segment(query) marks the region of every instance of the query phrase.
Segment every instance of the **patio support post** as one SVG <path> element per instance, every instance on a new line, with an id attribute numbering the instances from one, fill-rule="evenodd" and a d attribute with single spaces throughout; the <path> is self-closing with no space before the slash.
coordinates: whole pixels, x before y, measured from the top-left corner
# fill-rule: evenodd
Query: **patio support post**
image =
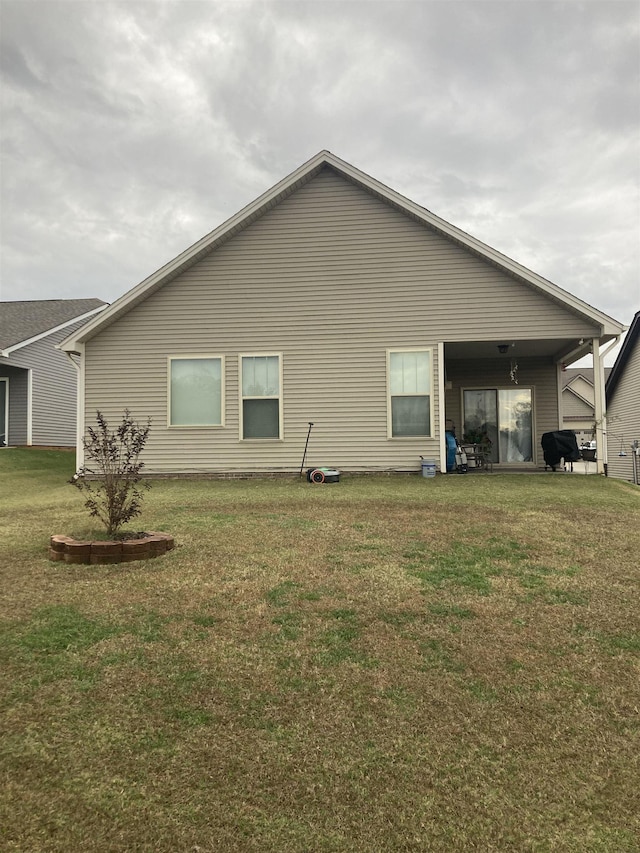
<path id="1" fill-rule="evenodd" d="M 596 471 L 600 474 L 604 473 L 607 460 L 606 456 L 607 452 L 605 436 L 606 436 L 605 391 L 604 370 L 603 359 L 600 353 L 599 338 L 593 338 L 592 343 L 594 378 L 594 404 L 596 451 Z"/>
<path id="2" fill-rule="evenodd" d="M 437 371 L 438 393 L 438 414 L 440 457 L 440 471 L 445 474 L 447 473 L 446 460 L 446 448 L 445 389 L 445 365 L 444 342 L 440 341 L 437 346 L 438 369 Z"/>

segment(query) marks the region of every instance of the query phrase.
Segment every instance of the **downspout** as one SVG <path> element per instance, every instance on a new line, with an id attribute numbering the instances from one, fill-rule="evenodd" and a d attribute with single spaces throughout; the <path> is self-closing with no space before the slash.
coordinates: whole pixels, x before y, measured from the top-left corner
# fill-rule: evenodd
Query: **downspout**
<path id="1" fill-rule="evenodd" d="M 73 359 L 72 353 L 65 351 L 65 353 L 76 370 L 77 374 L 76 399 L 76 471 L 78 471 L 84 466 L 84 446 L 83 442 L 84 430 L 84 344 L 77 344 L 80 350 L 78 354 L 80 358 L 79 363 Z"/>
<path id="2" fill-rule="evenodd" d="M 32 446 L 33 442 L 33 372 L 30 367 L 27 372 L 27 429 L 26 442 L 27 446 Z"/>
<path id="3" fill-rule="evenodd" d="M 5 448 L 9 446 L 10 431 L 9 426 L 9 377 L 0 377 L 0 382 L 4 382 L 5 391 L 4 402 L 4 413 L 3 411 L 5 428 L 4 444 Z"/>

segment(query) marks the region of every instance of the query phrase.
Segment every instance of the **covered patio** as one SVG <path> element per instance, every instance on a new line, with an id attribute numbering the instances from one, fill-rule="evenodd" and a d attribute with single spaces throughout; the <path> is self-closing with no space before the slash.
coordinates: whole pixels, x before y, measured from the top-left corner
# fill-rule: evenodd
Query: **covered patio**
<path id="1" fill-rule="evenodd" d="M 561 429 L 563 420 L 561 374 L 564 369 L 585 356 L 591 356 L 594 370 L 595 400 L 594 426 L 597 449 L 591 469 L 602 474 L 606 469 L 604 356 L 618 341 L 618 330 L 603 327 L 599 337 L 506 338 L 469 341 L 448 341 L 441 345 L 440 397 L 445 403 L 440 414 L 441 458 L 446 459 L 446 431 L 453 431 L 458 442 L 472 449 L 474 468 L 481 470 L 538 470 L 545 467 L 541 438 L 543 434 Z"/>

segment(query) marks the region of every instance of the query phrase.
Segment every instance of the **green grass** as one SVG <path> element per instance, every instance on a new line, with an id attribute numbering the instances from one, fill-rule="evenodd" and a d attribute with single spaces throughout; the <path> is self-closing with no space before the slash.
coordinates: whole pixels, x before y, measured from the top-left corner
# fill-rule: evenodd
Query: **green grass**
<path id="1" fill-rule="evenodd" d="M 73 453 L 3 449 L 0 453 L 0 663 L 1 847 L 9 851 L 201 851 L 349 853 L 361 851 L 556 851 L 627 853 L 639 850 L 640 706 L 640 492 L 628 484 L 587 476 L 345 477 L 339 485 L 312 486 L 297 479 L 254 481 L 156 481 L 133 528 L 171 531 L 178 547 L 159 559 L 116 566 L 86 566 L 49 562 L 45 547 L 52 532 L 83 537 L 96 526 L 82 508 L 82 496 L 65 482 L 73 471 Z"/>

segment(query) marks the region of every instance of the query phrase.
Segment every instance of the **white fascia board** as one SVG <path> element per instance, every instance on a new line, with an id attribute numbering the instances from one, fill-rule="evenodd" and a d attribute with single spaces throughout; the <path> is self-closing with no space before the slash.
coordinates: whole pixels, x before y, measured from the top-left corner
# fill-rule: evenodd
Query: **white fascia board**
<path id="1" fill-rule="evenodd" d="M 9 357 L 11 353 L 43 339 L 74 324 L 89 318 L 101 312 L 108 307 L 106 303 L 81 315 L 77 316 L 28 339 L 15 344 L 3 350 L 0 354 L 5 357 Z M 60 344 L 55 347 L 59 348 Z"/>
<path id="2" fill-rule="evenodd" d="M 601 335 L 619 335 L 624 328 L 618 322 L 588 305 L 566 291 L 461 230 L 324 149 L 215 229 L 112 303 L 102 314 L 85 325 L 78 333 L 64 340 L 59 346 L 66 351 L 78 351 L 78 345 L 90 339 L 97 331 L 178 274 L 183 267 L 211 249 L 215 243 L 270 207 L 282 196 L 291 191 L 299 181 L 307 180 L 324 165 L 328 165 L 353 182 L 362 186 L 427 225 L 546 294 L 580 315 L 599 325 Z"/>

